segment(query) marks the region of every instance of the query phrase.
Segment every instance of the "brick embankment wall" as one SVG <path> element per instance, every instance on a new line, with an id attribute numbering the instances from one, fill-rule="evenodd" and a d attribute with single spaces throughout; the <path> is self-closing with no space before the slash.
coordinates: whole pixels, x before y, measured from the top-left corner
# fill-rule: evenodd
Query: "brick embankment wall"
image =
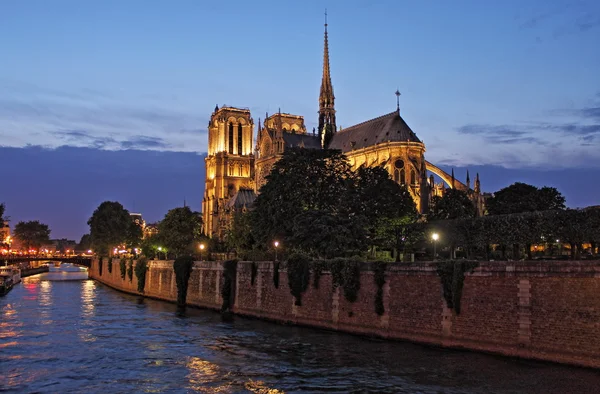
<path id="1" fill-rule="evenodd" d="M 443 297 L 441 283 L 434 263 L 389 264 L 383 289 L 384 315 L 375 314 L 375 297 L 377 290 L 372 271 L 361 271 L 361 285 L 356 303 L 348 303 L 339 287 L 333 291 L 330 274 L 322 273 L 318 288 L 313 287 L 312 278 L 308 289 L 302 296 L 302 306 L 295 306 L 288 284 L 286 271 L 282 268 L 279 273 L 279 287 L 275 288 L 273 278 L 274 270 L 272 262 L 256 263 L 258 270 L 253 284 L 251 263 L 243 262 L 238 263 L 233 309 L 234 313 L 282 322 L 325 328 L 346 332 L 413 341 L 448 347 L 469 349 L 506 355 L 600 368 L 600 262 L 483 262 L 465 278 L 459 315 L 447 307 Z M 220 288 L 223 281 L 223 267 L 221 262 L 196 262 L 190 279 L 187 298 L 188 305 L 220 309 L 222 302 Z M 172 262 L 150 261 L 144 296 L 175 302 L 177 290 Z M 114 260 L 112 273 L 108 273 L 106 259 L 101 277 L 98 271 L 98 260 L 93 260 L 90 277 L 122 291 L 137 294 L 137 277 L 121 279 L 118 260 Z"/>

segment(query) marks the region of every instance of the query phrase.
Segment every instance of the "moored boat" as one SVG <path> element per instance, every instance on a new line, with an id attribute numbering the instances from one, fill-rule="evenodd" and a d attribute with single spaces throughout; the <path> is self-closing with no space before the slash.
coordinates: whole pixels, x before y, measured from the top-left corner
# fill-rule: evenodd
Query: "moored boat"
<path id="1" fill-rule="evenodd" d="M 6 294 L 11 290 L 14 285 L 11 275 L 7 274 L 0 273 L 0 296 L 4 296 Z"/>

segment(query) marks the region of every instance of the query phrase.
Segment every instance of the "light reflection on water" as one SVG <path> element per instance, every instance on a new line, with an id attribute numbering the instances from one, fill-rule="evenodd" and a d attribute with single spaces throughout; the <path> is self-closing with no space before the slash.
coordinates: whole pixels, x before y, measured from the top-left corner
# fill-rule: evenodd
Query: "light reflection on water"
<path id="1" fill-rule="evenodd" d="M 520 392 L 539 393 L 596 392 L 600 384 L 600 374 L 595 371 L 420 346 L 407 343 L 390 342 L 238 318 L 231 322 L 223 322 L 217 313 L 189 308 L 185 317 L 177 315 L 175 306 L 119 293 L 83 276 L 53 279 L 53 275 L 45 274 L 27 278 L 5 297 L 0 298 L 0 391 L 65 393 L 70 392 L 145 392 L 268 393 L 297 392 L 458 393 L 515 393 Z"/>

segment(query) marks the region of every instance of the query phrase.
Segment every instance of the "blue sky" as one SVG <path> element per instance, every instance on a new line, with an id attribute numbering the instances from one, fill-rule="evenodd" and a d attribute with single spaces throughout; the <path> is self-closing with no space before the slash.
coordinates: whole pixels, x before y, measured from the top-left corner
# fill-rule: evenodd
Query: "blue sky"
<path id="1" fill-rule="evenodd" d="M 53 149 L 63 146 L 108 150 L 143 150 L 199 153 L 206 152 L 206 124 L 216 103 L 250 108 L 255 119 L 278 110 L 305 116 L 309 129 L 316 125 L 322 61 L 324 7 L 328 9 L 331 66 L 338 123 L 345 127 L 395 110 L 395 88 L 401 89 L 401 114 L 427 146 L 427 160 L 446 166 L 492 166 L 526 171 L 575 169 L 597 171 L 600 167 L 600 2 L 592 0 L 572 1 L 513 0 L 503 1 L 251 1 L 120 1 L 0 0 L 0 146 L 21 148 L 35 146 Z"/>

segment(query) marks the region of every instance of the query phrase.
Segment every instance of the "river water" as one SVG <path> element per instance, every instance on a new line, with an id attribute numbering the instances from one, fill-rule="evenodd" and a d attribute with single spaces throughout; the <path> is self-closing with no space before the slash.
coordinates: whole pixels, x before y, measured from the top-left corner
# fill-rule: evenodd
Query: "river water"
<path id="1" fill-rule="evenodd" d="M 284 326 L 238 317 L 225 323 L 218 313 L 189 308 L 184 316 L 178 315 L 174 305 L 123 294 L 86 278 L 87 274 L 48 273 L 26 278 L 6 296 L 0 299 L 0 391 L 19 393 L 136 393 L 140 392 L 163 393 L 207 392 L 211 393 L 352 392 L 401 393 L 584 393 L 600 392 L 600 373 L 596 371 L 397 342 L 390 342 L 313 329 Z"/>

